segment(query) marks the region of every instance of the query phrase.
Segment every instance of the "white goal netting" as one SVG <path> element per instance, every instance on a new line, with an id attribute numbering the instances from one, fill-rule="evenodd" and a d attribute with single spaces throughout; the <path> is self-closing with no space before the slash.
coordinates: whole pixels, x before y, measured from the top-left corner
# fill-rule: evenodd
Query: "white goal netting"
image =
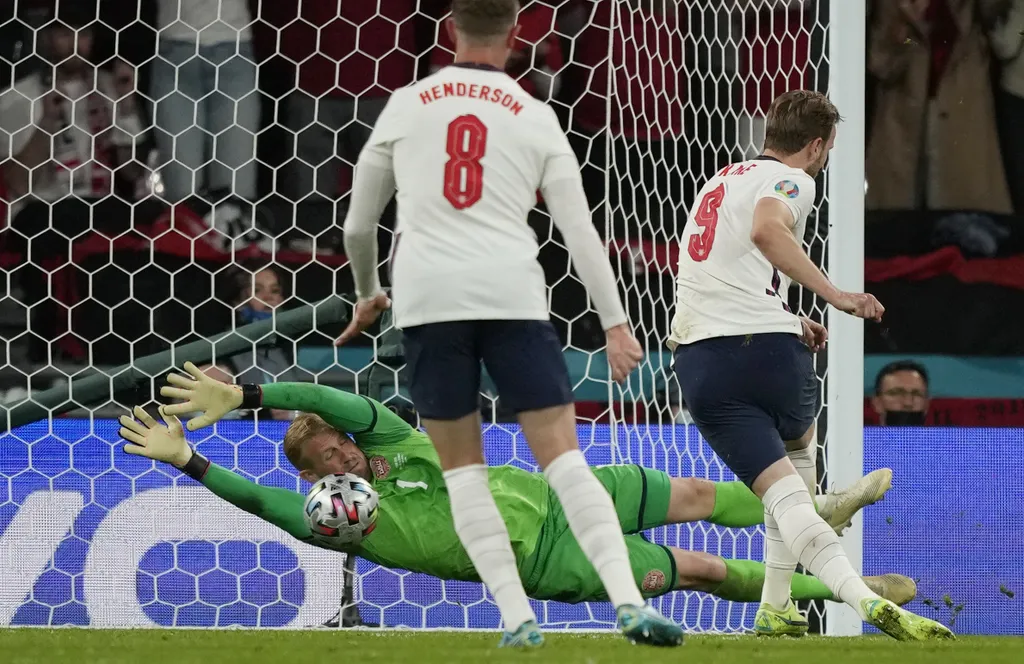
<path id="1" fill-rule="evenodd" d="M 150 0 L 142 2 L 17 0 L 0 6 L 0 199 L 0 316 L 4 353 L 0 384 L 7 415 L 33 403 L 63 414 L 0 433 L 0 625 L 308 626 L 328 620 L 343 602 L 342 557 L 302 544 L 220 500 L 173 469 L 122 453 L 115 419 L 128 406 L 151 403 L 163 377 L 188 344 L 333 296 L 353 290 L 338 230 L 346 208 L 352 165 L 390 91 L 451 62 L 443 0 L 281 2 Z M 551 293 L 552 312 L 575 383 L 581 444 L 591 464 L 638 463 L 677 475 L 732 479 L 686 418 L 662 342 L 672 308 L 679 237 L 696 188 L 719 167 L 758 153 L 769 100 L 787 88 L 827 89 L 827 0 L 538 0 L 523 2 L 520 40 L 507 69 L 527 90 L 556 108 L 580 160 L 588 196 L 648 359 L 624 389 L 608 385 L 601 329 L 542 205 L 531 215 Z M 241 382 L 313 381 L 367 394 L 408 412 L 400 344 L 387 326 L 337 353 L 330 345 L 337 324 L 291 334 L 279 329 L 207 368 L 214 377 Z M 353 596 L 363 623 L 386 626 L 495 628 L 499 614 L 481 586 L 380 568 L 358 560 Z M 226 421 L 190 440 L 210 459 L 260 484 L 306 491 L 280 449 L 290 412 L 273 412 Z M 700 523 L 661 528 L 648 534 L 657 542 L 739 558 L 762 559 L 762 530 L 729 530 Z M 755 607 L 677 592 L 657 602 L 688 629 L 734 631 L 750 627 Z M 525 442 L 489 387 L 483 398 L 488 462 L 535 467 Z M 610 627 L 615 617 L 608 605 L 536 603 L 543 625 L 574 628 Z M 146 379 L 95 395 L 76 386 L 89 376 L 120 376 L 127 364 L 172 349 L 179 353 Z M 827 225 L 820 211 L 808 224 L 807 245 L 818 263 L 826 255 Z M 790 304 L 820 321 L 823 306 L 794 291 Z M 395 210 L 389 208 L 381 224 L 382 257 L 391 244 Z M 76 380 L 64 399 L 51 397 Z"/>

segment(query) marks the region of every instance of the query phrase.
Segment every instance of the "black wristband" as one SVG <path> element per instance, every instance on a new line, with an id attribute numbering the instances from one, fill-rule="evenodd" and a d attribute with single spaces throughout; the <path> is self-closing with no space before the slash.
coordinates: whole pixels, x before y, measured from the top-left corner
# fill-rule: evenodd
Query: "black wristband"
<path id="1" fill-rule="evenodd" d="M 241 406 L 242 409 L 251 410 L 257 409 L 262 407 L 262 400 L 263 396 L 261 386 L 257 384 L 244 384 L 241 386 L 243 399 Z"/>
<path id="2" fill-rule="evenodd" d="M 210 467 L 210 461 L 197 452 L 193 452 L 192 456 L 186 464 L 181 469 L 183 473 L 196 480 L 201 481 Z"/>

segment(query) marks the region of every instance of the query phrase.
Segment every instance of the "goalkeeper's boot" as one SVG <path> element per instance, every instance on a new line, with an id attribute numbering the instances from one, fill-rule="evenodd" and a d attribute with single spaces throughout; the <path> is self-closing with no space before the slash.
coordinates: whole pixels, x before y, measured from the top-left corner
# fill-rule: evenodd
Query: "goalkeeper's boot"
<path id="1" fill-rule="evenodd" d="M 539 627 L 535 621 L 531 620 L 522 624 L 513 632 L 505 632 L 502 637 L 499 643 L 499 648 L 535 649 L 544 645 L 544 637 Z"/>
<path id="2" fill-rule="evenodd" d="M 787 636 L 797 638 L 801 637 L 808 632 L 809 626 L 807 619 L 800 612 L 794 602 L 789 601 L 785 609 L 779 610 L 768 604 L 762 603 L 755 616 L 754 627 L 756 636 L 777 637 Z"/>
<path id="3" fill-rule="evenodd" d="M 899 606 L 903 606 L 913 600 L 916 596 L 917 588 L 916 584 L 911 578 L 897 574 L 883 574 L 885 575 L 864 577 L 863 580 L 871 591 Z"/>
<path id="4" fill-rule="evenodd" d="M 922 617 L 900 608 L 887 599 L 862 599 L 861 607 L 866 617 L 866 621 L 876 627 L 884 633 L 900 641 L 948 640 L 955 639 L 953 632 L 943 625 L 933 620 Z"/>
<path id="5" fill-rule="evenodd" d="M 892 470 L 888 468 L 881 468 L 864 476 L 847 488 L 826 495 L 825 505 L 819 509 L 819 514 L 837 534 L 841 535 L 851 524 L 852 517 L 861 509 L 882 500 L 892 484 Z"/>
<path id="6" fill-rule="evenodd" d="M 681 627 L 648 606 L 622 605 L 617 611 L 619 629 L 628 640 L 633 643 L 657 646 L 682 646 L 684 633 Z"/>

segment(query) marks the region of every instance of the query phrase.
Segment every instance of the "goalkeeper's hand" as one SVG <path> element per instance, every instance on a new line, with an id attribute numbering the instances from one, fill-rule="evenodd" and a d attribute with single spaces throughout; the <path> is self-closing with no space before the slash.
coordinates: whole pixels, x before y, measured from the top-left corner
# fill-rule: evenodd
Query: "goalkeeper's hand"
<path id="1" fill-rule="evenodd" d="M 176 417 L 166 412 L 166 407 L 162 406 L 158 409 L 166 426 L 157 422 L 139 405 L 132 410 L 136 419 L 123 414 L 119 419 L 121 426 L 118 434 L 129 443 L 124 446 L 124 451 L 130 454 L 142 456 L 171 464 L 180 468 L 184 467 L 192 457 L 193 451 L 186 441 L 182 425 Z"/>
<path id="2" fill-rule="evenodd" d="M 206 375 L 193 362 L 185 362 L 184 369 L 191 377 L 171 372 L 167 377 L 168 386 L 163 386 L 160 391 L 162 396 L 181 400 L 181 402 L 165 406 L 165 412 L 169 415 L 183 415 L 199 411 L 201 414 L 188 420 L 185 426 L 192 432 L 215 423 L 228 413 L 240 407 L 243 402 L 243 395 L 240 387 L 218 381 Z"/>

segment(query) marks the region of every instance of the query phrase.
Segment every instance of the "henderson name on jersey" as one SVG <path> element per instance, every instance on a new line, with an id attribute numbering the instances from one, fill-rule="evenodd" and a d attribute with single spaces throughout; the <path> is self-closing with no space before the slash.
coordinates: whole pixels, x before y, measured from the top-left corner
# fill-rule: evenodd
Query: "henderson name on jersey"
<path id="1" fill-rule="evenodd" d="M 526 219 L 541 191 L 569 244 L 569 234 L 558 218 L 556 201 L 567 183 L 579 184 L 579 165 L 552 108 L 530 96 L 505 72 L 478 65 L 452 65 L 414 84 L 396 91 L 383 111 L 359 161 L 393 169 L 397 193 L 397 238 L 392 263 L 393 298 L 397 325 L 401 327 L 457 320 L 512 319 L 545 320 L 549 318 L 544 274 L 537 260 L 538 242 Z M 599 294 L 591 291 L 606 327 L 626 321 L 612 281 L 608 283 L 614 301 L 600 302 Z"/>
<path id="2" fill-rule="evenodd" d="M 791 280 L 772 266 L 751 241 L 755 205 L 762 199 L 769 197 L 782 201 L 792 213 L 792 232 L 802 243 L 807 219 L 815 200 L 815 181 L 802 170 L 790 167 L 773 158 L 763 156 L 754 160 L 733 164 L 723 169 L 702 188 L 691 211 L 681 243 L 677 280 L 677 305 L 668 341 L 669 348 L 710 338 L 776 332 L 802 334 L 802 324 L 786 303 Z"/>

